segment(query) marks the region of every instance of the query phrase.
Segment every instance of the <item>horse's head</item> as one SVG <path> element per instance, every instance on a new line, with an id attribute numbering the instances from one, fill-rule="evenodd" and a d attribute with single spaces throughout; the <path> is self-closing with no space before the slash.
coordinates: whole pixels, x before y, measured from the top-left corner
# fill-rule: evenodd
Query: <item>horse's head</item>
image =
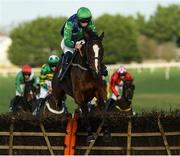
<path id="1" fill-rule="evenodd" d="M 122 96 L 130 103 L 131 103 L 133 96 L 135 87 L 133 83 L 133 81 L 124 81 L 123 86 L 123 91 Z"/>
<path id="2" fill-rule="evenodd" d="M 118 110 L 125 112 L 130 112 L 131 110 L 130 104 L 131 105 L 134 92 L 135 87 L 133 83 L 133 81 L 124 81 L 123 86 L 123 92 L 121 98 L 116 101 L 115 106 Z"/>
<path id="3" fill-rule="evenodd" d="M 99 75 L 101 70 L 101 66 L 103 59 L 104 51 L 103 47 L 102 42 L 104 35 L 104 33 L 102 33 L 99 37 L 96 33 L 90 32 L 85 32 L 84 35 L 84 37 L 86 41 L 86 43 L 84 47 L 85 48 L 84 50 L 86 57 L 86 59 L 89 69 L 94 73 L 92 74 Z"/>
<path id="4" fill-rule="evenodd" d="M 32 82 L 26 82 L 25 85 L 24 96 L 27 102 L 30 102 L 36 100 L 36 98 L 37 88 L 34 86 L 33 86 Z"/>

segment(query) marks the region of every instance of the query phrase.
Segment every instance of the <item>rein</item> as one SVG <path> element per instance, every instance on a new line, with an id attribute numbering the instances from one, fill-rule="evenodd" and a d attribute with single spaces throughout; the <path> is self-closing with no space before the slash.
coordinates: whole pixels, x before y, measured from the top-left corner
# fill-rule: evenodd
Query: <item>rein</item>
<path id="1" fill-rule="evenodd" d="M 87 71 L 89 69 L 84 67 L 79 64 L 72 63 L 72 66 L 80 68 L 82 70 Z"/>

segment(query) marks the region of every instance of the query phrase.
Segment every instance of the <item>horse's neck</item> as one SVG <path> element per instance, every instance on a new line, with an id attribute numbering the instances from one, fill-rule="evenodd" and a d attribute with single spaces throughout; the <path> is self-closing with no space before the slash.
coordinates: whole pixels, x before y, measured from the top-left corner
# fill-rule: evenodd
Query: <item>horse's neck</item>
<path id="1" fill-rule="evenodd" d="M 127 89 L 123 84 L 122 96 L 126 96 L 125 95 Z"/>
<path id="2" fill-rule="evenodd" d="M 73 61 L 74 64 L 78 64 L 83 67 L 87 66 L 86 65 L 86 60 L 84 54 L 86 52 L 83 52 L 83 56 L 80 55 L 80 52 L 77 52 L 76 56 Z M 83 49 L 82 48 L 82 50 L 83 50 Z"/>

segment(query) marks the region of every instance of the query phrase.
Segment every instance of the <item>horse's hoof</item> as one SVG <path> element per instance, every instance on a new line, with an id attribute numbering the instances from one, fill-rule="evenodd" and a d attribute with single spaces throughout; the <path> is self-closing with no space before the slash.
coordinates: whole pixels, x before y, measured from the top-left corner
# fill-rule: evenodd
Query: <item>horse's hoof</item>
<path id="1" fill-rule="evenodd" d="M 90 143 L 95 141 L 95 139 L 94 135 L 89 135 L 87 138 L 87 142 Z"/>
<path id="2" fill-rule="evenodd" d="M 112 139 L 111 134 L 110 132 L 106 131 L 105 133 L 104 131 L 103 138 L 104 142 L 111 142 Z"/>

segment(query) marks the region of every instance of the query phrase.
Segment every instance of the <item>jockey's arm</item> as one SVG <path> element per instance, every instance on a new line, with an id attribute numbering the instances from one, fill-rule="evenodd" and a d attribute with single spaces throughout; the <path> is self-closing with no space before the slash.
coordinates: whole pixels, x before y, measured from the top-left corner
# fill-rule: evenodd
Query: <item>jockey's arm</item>
<path id="1" fill-rule="evenodd" d="M 33 84 L 36 88 L 39 87 L 40 83 L 40 78 L 38 76 L 34 75 L 33 80 Z"/>
<path id="2" fill-rule="evenodd" d="M 131 73 L 126 72 L 125 76 L 125 80 L 128 81 L 133 81 L 133 79 L 131 75 L 129 74 Z"/>
<path id="3" fill-rule="evenodd" d="M 23 94 L 23 92 L 20 86 L 21 84 L 22 75 L 21 72 L 19 72 L 16 77 L 16 82 L 15 83 L 16 87 L 16 91 L 20 93 L 21 94 Z"/>
<path id="4" fill-rule="evenodd" d="M 96 31 L 97 33 L 96 28 L 93 22 L 91 20 L 88 25 L 88 27 L 91 31 L 96 33 Z"/>
<path id="5" fill-rule="evenodd" d="M 75 44 L 72 40 L 72 33 L 73 25 L 71 21 L 67 21 L 64 28 L 64 43 L 67 47 L 72 48 L 74 48 Z"/>
<path id="6" fill-rule="evenodd" d="M 110 87 L 113 93 L 116 97 L 120 95 L 119 94 L 115 87 L 116 85 L 116 80 L 113 76 L 110 83 Z"/>
<path id="7" fill-rule="evenodd" d="M 41 69 L 40 78 L 40 84 L 43 88 L 48 89 L 48 86 L 45 82 L 46 78 L 47 80 L 47 76 L 46 73 L 47 75 L 46 65 L 43 65 Z"/>
<path id="8" fill-rule="evenodd" d="M 110 96 L 110 84 L 108 82 L 107 84 L 106 90 L 107 94 L 107 98 L 111 97 Z"/>
<path id="9" fill-rule="evenodd" d="M 46 89 L 48 89 L 48 86 L 45 82 L 46 76 L 42 74 L 40 76 L 40 86 L 41 86 Z"/>

